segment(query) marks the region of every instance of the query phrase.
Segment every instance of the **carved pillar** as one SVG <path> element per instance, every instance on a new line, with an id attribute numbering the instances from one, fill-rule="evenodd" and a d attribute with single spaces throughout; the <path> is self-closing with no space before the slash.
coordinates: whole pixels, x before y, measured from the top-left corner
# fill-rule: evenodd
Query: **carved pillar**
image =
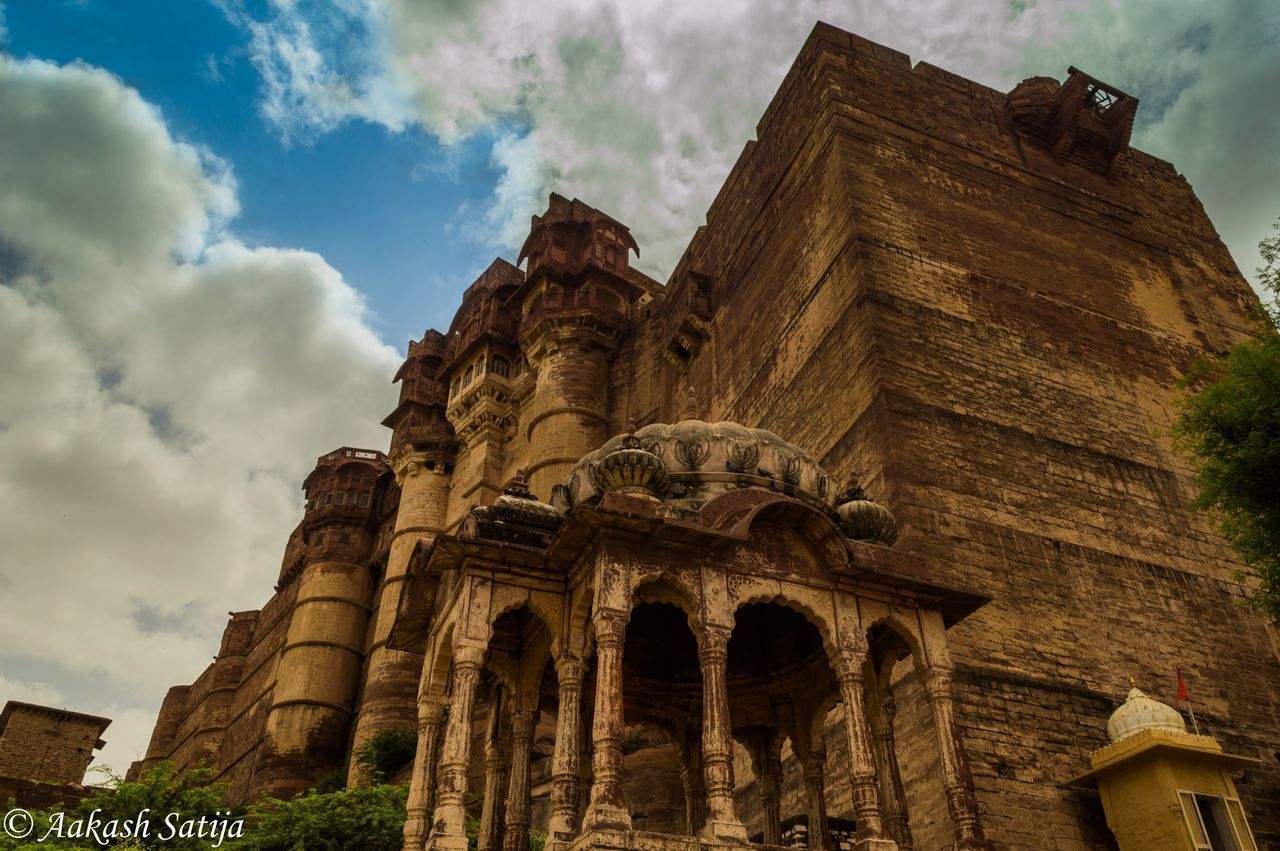
<path id="1" fill-rule="evenodd" d="M 489 717 L 485 749 L 485 786 L 477 847 L 477 851 L 494 851 L 502 846 L 503 805 L 508 783 L 508 771 L 510 764 L 510 746 L 501 734 L 502 692 L 495 687 L 489 710 Z"/>
<path id="2" fill-rule="evenodd" d="M 782 779 L 781 748 L 782 737 L 777 731 L 768 730 L 760 739 L 752 755 L 754 768 L 758 778 L 763 819 L 763 829 L 762 842 L 767 845 L 781 845 L 781 811 L 780 807 Z"/>
<path id="3" fill-rule="evenodd" d="M 747 841 L 746 829 L 736 815 L 734 804 L 733 748 L 725 674 L 729 629 L 707 626 L 704 631 L 700 652 L 703 675 L 703 708 L 702 747 L 708 816 L 703 832 L 710 837 L 727 840 Z"/>
<path id="4" fill-rule="evenodd" d="M 686 829 L 689 836 L 696 836 L 706 823 L 706 791 L 704 769 L 701 754 L 701 743 L 696 735 L 689 735 L 681 768 L 681 773 L 684 790 L 686 810 Z"/>
<path id="5" fill-rule="evenodd" d="M 876 769 L 865 708 L 863 669 L 862 660 L 855 651 L 847 649 L 841 651 L 838 667 L 838 672 L 850 758 L 850 774 L 857 827 L 858 848 L 893 849 L 897 845 L 886 838 L 881 813 Z"/>
<path id="6" fill-rule="evenodd" d="M 622 692 L 622 667 L 626 614 L 601 609 L 594 616 L 597 662 L 593 733 L 593 779 L 584 828 L 630 830 L 631 819 L 621 782 L 623 755 L 624 710 Z"/>
<path id="7" fill-rule="evenodd" d="M 950 668 L 932 667 L 925 672 L 925 682 L 934 718 L 940 752 L 944 783 L 957 849 L 989 849 L 993 847 L 985 838 L 979 818 L 966 756 L 960 743 L 959 732 L 954 719 L 954 697 L 953 672 Z"/>
<path id="8" fill-rule="evenodd" d="M 876 687 L 867 690 L 867 704 L 876 757 L 883 816 L 886 829 L 902 851 L 908 851 L 914 846 L 908 823 L 905 791 L 897 759 L 894 730 L 895 702 L 887 680 L 887 676 L 876 681 Z"/>
<path id="9" fill-rule="evenodd" d="M 578 834 L 579 818 L 581 759 L 581 698 L 585 669 L 584 661 L 566 655 L 557 660 L 557 672 L 559 695 L 555 748 L 552 768 L 551 813 L 547 844 L 553 848 L 565 846 Z"/>
<path id="10" fill-rule="evenodd" d="M 825 796 L 826 751 L 815 746 L 802 760 L 803 773 L 808 804 L 807 848 L 830 851 L 833 847 L 828 824 Z"/>
<path id="11" fill-rule="evenodd" d="M 512 732 L 512 746 L 510 786 L 506 803 L 506 819 L 503 851 L 528 851 L 529 846 L 530 810 L 530 765 L 536 713 L 523 708 L 513 711 L 511 716 Z"/>
<path id="12" fill-rule="evenodd" d="M 483 648 L 472 646 L 463 646 L 454 649 L 450 710 L 441 753 L 437 801 L 433 819 L 434 827 L 428 842 L 428 848 L 465 850 L 468 846 L 465 831 L 465 797 L 468 786 L 467 772 L 470 759 L 472 716 L 477 685 L 485 652 Z"/>
<path id="13" fill-rule="evenodd" d="M 439 699 L 420 698 L 418 706 L 418 739 L 407 804 L 407 814 L 404 832 L 404 851 L 420 851 L 425 841 L 429 826 L 429 815 L 434 809 L 436 766 L 439 752 L 441 725 L 446 705 Z"/>

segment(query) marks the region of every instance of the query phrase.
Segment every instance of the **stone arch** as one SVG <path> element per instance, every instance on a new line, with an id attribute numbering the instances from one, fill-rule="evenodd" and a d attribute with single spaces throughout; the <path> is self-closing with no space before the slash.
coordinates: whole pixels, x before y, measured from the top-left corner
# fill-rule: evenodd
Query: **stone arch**
<path id="1" fill-rule="evenodd" d="M 905 619 L 898 610 L 890 609 L 884 614 L 872 620 L 863 627 L 864 643 L 869 643 L 876 628 L 883 627 L 905 643 L 910 651 L 914 668 L 918 673 L 923 673 L 928 663 L 928 658 L 924 648 L 924 641 L 915 618 Z"/>
<path id="2" fill-rule="evenodd" d="M 593 650 L 592 641 L 589 635 L 593 609 L 594 591 L 593 583 L 588 581 L 575 592 L 565 617 L 567 632 L 565 638 L 565 644 L 561 646 L 560 653 L 567 653 L 585 659 Z"/>
<path id="3" fill-rule="evenodd" d="M 455 623 L 451 620 L 444 623 L 436 634 L 435 640 L 429 643 L 428 652 L 429 665 L 423 676 L 421 690 L 423 694 L 442 697 L 448 695 L 448 682 L 450 666 L 453 654 L 454 631 Z"/>
<path id="4" fill-rule="evenodd" d="M 807 502 L 778 494 L 768 494 L 769 498 L 762 498 L 739 516 L 733 524 L 733 531 L 748 537 L 755 526 L 766 523 L 782 525 L 791 529 L 812 546 L 815 555 L 829 571 L 849 566 L 850 559 L 847 541 L 835 520 L 827 513 Z"/>
<path id="5" fill-rule="evenodd" d="M 683 611 L 688 620 L 689 627 L 697 638 L 701 633 L 702 615 L 699 603 L 700 595 L 696 594 L 682 581 L 672 576 L 671 572 L 663 570 L 649 574 L 631 587 L 630 607 L 633 611 L 637 603 L 646 602 L 655 603 L 659 602 L 671 604 Z"/>
<path id="6" fill-rule="evenodd" d="M 833 671 L 839 671 L 840 650 L 835 640 L 834 616 L 821 614 L 812 606 L 802 601 L 796 595 L 789 593 L 786 585 L 780 583 L 777 587 L 766 590 L 760 589 L 742 596 L 734 595 L 732 602 L 735 621 L 738 611 L 747 605 L 758 604 L 773 604 L 795 611 L 816 628 L 822 641 L 823 647 Z"/>

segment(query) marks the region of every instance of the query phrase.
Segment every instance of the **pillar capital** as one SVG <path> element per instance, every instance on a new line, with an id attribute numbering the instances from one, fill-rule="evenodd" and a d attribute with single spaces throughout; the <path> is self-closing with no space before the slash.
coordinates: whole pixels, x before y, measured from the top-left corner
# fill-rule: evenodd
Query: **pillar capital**
<path id="1" fill-rule="evenodd" d="M 560 688 L 581 688 L 585 677 L 586 669 L 586 662 L 579 657 L 566 654 L 562 654 L 555 661 L 555 665 Z"/>
<path id="2" fill-rule="evenodd" d="M 485 647 L 474 645 L 454 646 L 452 660 L 455 671 L 471 670 L 478 671 L 482 668 L 486 651 Z"/>
<path id="3" fill-rule="evenodd" d="M 593 623 L 595 631 L 595 640 L 597 645 L 606 644 L 612 644 L 621 645 L 625 637 L 626 628 L 629 617 L 627 613 L 613 610 L 602 609 L 596 611 L 593 615 Z"/>
<path id="4" fill-rule="evenodd" d="M 703 664 L 724 663 L 727 658 L 727 646 L 732 633 L 731 628 L 709 624 L 702 627 L 699 645 L 699 656 Z"/>

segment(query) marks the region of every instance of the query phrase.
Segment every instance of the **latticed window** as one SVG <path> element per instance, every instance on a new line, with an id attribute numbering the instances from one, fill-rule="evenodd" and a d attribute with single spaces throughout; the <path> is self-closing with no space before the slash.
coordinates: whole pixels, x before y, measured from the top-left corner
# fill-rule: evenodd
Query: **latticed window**
<path id="1" fill-rule="evenodd" d="M 510 364 L 505 358 L 495 355 L 489 361 L 489 370 L 505 378 L 510 376 L 511 370 Z"/>
<path id="2" fill-rule="evenodd" d="M 1184 820 L 1189 832 L 1193 847 L 1197 851 L 1257 851 L 1257 847 L 1244 815 L 1243 809 L 1238 799 L 1224 799 L 1218 796 L 1199 794 L 1185 790 L 1179 790 L 1178 794 Z"/>

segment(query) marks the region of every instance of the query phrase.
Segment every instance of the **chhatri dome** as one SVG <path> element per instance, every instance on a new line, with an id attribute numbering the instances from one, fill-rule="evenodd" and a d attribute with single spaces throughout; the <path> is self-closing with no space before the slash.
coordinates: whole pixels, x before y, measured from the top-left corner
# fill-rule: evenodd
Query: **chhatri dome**
<path id="1" fill-rule="evenodd" d="M 755 488 L 786 495 L 811 505 L 830 516 L 848 538 L 891 545 L 899 535 L 895 520 L 887 509 L 869 499 L 856 483 L 842 490 L 811 455 L 765 428 L 750 428 L 733 421 L 707 422 L 696 415 L 696 402 L 690 389 L 683 420 L 673 424 L 652 423 L 615 436 L 577 462 L 566 483 L 553 491 L 551 504 L 563 512 L 579 504 L 595 502 L 606 492 L 647 497 L 680 509 L 694 511 L 717 496 L 736 490 Z"/>
<path id="2" fill-rule="evenodd" d="M 1131 687 L 1126 700 L 1110 717 L 1107 726 L 1108 736 L 1113 743 L 1148 729 L 1159 729 L 1185 733 L 1186 729 L 1185 723 L 1180 713 L 1172 707 L 1148 697 L 1133 684 L 1131 679 Z"/>

